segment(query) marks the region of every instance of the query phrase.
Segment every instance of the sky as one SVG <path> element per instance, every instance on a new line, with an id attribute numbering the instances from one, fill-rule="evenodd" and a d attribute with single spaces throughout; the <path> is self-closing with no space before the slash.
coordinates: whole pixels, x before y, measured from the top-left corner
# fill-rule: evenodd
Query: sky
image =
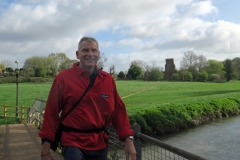
<path id="1" fill-rule="evenodd" d="M 201 55 L 206 56 L 207 60 L 212 59 L 222 61 L 240 56 L 240 12 L 239 8 L 240 4 L 240 0 L 132 0 L 67 0 L 0 0 L 0 62 L 6 60 L 11 61 L 12 68 L 23 67 L 25 60 L 33 56 L 47 56 L 51 53 L 64 53 L 71 59 L 76 59 L 75 51 L 76 52 L 78 43 L 81 37 L 86 36 L 93 36 L 98 40 L 100 50 L 108 60 L 104 65 L 104 70 L 109 72 L 110 66 L 115 65 L 115 72 L 127 71 L 132 61 L 136 60 L 140 60 L 148 64 L 150 67 L 154 65 L 164 69 L 166 59 L 173 58 L 176 68 L 180 69 L 180 62 L 185 52 L 191 50 L 197 55 Z M 18 65 L 14 63 L 17 59 L 19 61 Z"/>

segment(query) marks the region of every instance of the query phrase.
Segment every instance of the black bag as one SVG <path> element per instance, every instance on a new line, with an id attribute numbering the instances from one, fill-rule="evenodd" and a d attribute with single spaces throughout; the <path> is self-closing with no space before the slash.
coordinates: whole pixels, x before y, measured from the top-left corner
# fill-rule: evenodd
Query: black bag
<path id="1" fill-rule="evenodd" d="M 51 143 L 50 148 L 54 151 L 56 151 L 58 146 L 60 142 L 62 133 L 61 124 L 60 125 L 55 135 L 54 141 Z"/>
<path id="2" fill-rule="evenodd" d="M 60 120 L 60 124 L 56 133 L 55 132 L 55 137 L 53 142 L 51 143 L 50 147 L 54 152 L 56 151 L 58 146 L 60 142 L 63 129 L 62 129 L 63 127 L 61 123 L 66 117 L 74 108 L 78 106 L 78 105 L 82 100 L 88 91 L 93 85 L 98 73 L 99 73 L 100 70 L 97 70 L 97 71 L 93 73 L 93 78 L 89 79 L 91 80 L 90 83 L 80 98 L 73 106 Z"/>

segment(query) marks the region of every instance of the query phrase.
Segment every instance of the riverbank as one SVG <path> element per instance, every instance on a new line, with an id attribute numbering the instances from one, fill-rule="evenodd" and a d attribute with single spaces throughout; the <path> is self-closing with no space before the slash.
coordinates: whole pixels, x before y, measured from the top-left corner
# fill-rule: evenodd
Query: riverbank
<path id="1" fill-rule="evenodd" d="M 219 118 L 226 117 L 234 115 L 238 115 L 240 112 L 240 97 L 228 97 L 226 98 L 218 98 L 210 100 L 198 102 L 184 103 L 176 103 L 161 105 L 140 110 L 137 114 L 134 114 L 129 116 L 131 124 L 136 123 L 140 124 L 142 128 L 142 132 L 149 135 L 161 135 L 169 133 L 174 133 L 184 129 L 187 129 Z"/>
<path id="2" fill-rule="evenodd" d="M 238 138 L 239 134 L 239 130 L 240 116 L 231 116 L 223 118 L 216 119 L 212 121 L 206 122 L 202 125 L 185 130 L 182 130 L 176 133 L 168 134 L 167 135 L 155 136 L 155 138 L 175 147 L 177 147 L 192 153 L 203 157 L 209 160 L 239 160 L 240 155 L 239 148 L 240 139 Z"/>

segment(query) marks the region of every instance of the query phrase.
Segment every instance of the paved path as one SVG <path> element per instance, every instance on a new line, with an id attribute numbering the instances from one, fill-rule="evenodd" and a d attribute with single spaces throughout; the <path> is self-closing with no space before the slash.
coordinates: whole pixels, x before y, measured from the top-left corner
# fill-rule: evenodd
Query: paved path
<path id="1" fill-rule="evenodd" d="M 11 125 L 0 125 L 0 160 L 41 160 L 40 153 L 41 145 L 41 141 L 38 135 L 39 130 L 32 124 L 15 124 Z M 63 160 L 62 156 L 58 153 L 52 152 L 52 154 L 55 160 Z"/>

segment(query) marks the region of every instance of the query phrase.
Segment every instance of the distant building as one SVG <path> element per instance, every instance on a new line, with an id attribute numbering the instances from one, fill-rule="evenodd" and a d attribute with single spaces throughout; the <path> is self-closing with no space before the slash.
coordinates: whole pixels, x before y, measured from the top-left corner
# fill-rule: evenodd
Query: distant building
<path id="1" fill-rule="evenodd" d="M 164 80 L 171 80 L 172 74 L 177 73 L 177 71 L 175 67 L 174 61 L 173 57 L 172 59 L 166 59 L 165 69 L 164 76 Z"/>

